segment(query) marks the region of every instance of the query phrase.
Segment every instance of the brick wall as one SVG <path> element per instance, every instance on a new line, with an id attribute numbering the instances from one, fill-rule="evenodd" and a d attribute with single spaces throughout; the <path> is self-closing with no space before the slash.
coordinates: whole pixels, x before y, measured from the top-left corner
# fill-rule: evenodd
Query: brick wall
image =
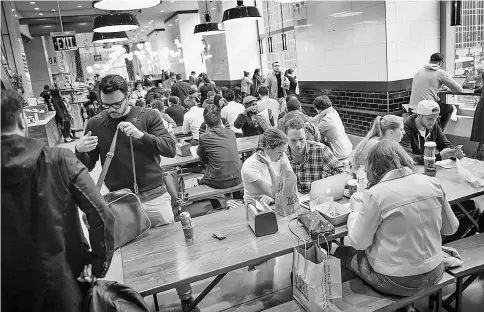
<path id="1" fill-rule="evenodd" d="M 352 90 L 334 90 L 326 91 L 333 104 L 333 106 L 338 112 L 344 124 L 347 133 L 355 135 L 364 136 L 370 129 L 376 116 L 389 114 L 402 115 L 402 104 L 409 103 L 410 94 L 410 90 L 402 90 L 387 92 L 362 91 Z M 303 88 L 300 92 L 300 99 L 306 113 L 310 116 L 317 115 L 312 105 L 315 98 L 323 94 L 323 90 Z"/>

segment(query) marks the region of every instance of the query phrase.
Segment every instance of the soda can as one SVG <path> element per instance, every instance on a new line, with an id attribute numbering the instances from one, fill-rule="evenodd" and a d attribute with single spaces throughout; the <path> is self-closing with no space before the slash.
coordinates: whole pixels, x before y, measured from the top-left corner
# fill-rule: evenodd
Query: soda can
<path id="1" fill-rule="evenodd" d="M 192 226 L 192 222 L 190 214 L 187 212 L 182 212 L 179 216 L 182 226 L 182 228 L 186 227 L 190 227 Z"/>

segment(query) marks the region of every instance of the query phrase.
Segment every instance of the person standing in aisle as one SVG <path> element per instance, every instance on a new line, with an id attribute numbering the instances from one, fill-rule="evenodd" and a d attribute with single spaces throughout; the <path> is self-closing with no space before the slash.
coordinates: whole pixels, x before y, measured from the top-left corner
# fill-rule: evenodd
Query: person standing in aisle
<path id="1" fill-rule="evenodd" d="M 280 105 L 279 111 L 283 112 L 286 108 L 286 93 L 289 88 L 290 84 L 289 80 L 282 74 L 280 70 L 280 66 L 279 62 L 275 62 L 272 64 L 273 72 L 268 75 L 266 79 L 265 84 L 269 91 L 269 97 L 278 101 Z"/>
<path id="2" fill-rule="evenodd" d="M 184 103 L 184 101 L 189 95 L 190 89 L 190 84 L 184 81 L 183 82 L 182 75 L 177 73 L 176 78 L 176 83 L 172 86 L 171 91 L 171 95 L 173 96 L 177 96 L 180 100 L 181 103 Z"/>
<path id="3" fill-rule="evenodd" d="M 244 71 L 244 77 L 242 78 L 241 85 L 241 92 L 246 94 L 244 95 L 247 96 L 251 94 L 250 89 L 251 91 L 251 85 L 252 87 L 253 83 L 249 77 L 250 72 Z"/>

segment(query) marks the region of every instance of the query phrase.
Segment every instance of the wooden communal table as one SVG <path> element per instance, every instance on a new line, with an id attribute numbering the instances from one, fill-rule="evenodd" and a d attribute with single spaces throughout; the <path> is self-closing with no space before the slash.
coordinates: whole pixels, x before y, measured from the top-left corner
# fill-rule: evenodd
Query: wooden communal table
<path id="1" fill-rule="evenodd" d="M 199 161 L 199 158 L 196 151 L 198 146 L 192 146 L 190 149 L 192 155 L 184 157 L 177 155 L 173 158 L 161 157 L 161 161 L 160 164 L 162 168 L 174 167 L 186 165 L 191 163 L 195 163 Z M 237 138 L 237 147 L 239 153 L 245 153 L 254 150 L 257 146 L 259 136 L 252 136 L 254 137 Z"/>
<path id="2" fill-rule="evenodd" d="M 291 233 L 288 224 L 296 235 L 308 239 L 304 229 L 294 219 L 298 213 L 306 213 L 305 208 L 287 217 L 277 216 L 278 224 L 278 233 L 257 238 L 247 224 L 246 217 L 246 210 L 242 207 L 199 217 L 195 219 L 194 236 L 194 242 L 186 242 L 180 223 L 175 223 L 165 226 L 151 229 L 139 239 L 121 248 L 122 265 L 124 274 L 124 283 L 132 287 L 143 296 L 154 295 L 156 301 L 156 294 L 173 288 L 179 285 L 194 282 L 216 276 L 218 276 L 195 301 L 194 306 L 224 277 L 228 272 L 252 265 L 256 265 L 264 261 L 293 252 L 293 248 L 298 245 L 298 239 Z M 336 227 L 336 233 L 326 239 L 330 241 L 347 236 L 347 226 Z M 225 240 L 219 241 L 211 236 L 215 233 L 220 233 L 226 236 Z M 299 239 L 299 245 L 304 243 Z"/>
<path id="3" fill-rule="evenodd" d="M 60 139 L 60 135 L 55 118 L 55 112 L 50 112 L 46 114 L 45 119 L 37 122 L 28 124 L 28 136 L 39 140 L 45 142 L 48 146 L 53 147 L 59 143 Z"/>

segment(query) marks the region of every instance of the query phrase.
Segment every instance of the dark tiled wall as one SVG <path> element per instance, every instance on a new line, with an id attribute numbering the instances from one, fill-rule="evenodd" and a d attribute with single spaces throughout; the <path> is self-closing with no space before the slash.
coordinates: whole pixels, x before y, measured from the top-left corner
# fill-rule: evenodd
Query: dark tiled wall
<path id="1" fill-rule="evenodd" d="M 364 136 L 370 129 L 376 116 L 381 115 L 392 114 L 401 115 L 402 111 L 402 104 L 409 103 L 410 91 L 406 90 L 393 91 L 389 92 L 382 92 L 347 90 L 326 90 L 327 94 L 333 103 L 333 107 L 338 111 L 348 133 L 356 135 Z M 300 99 L 306 113 L 310 116 L 316 115 L 316 112 L 312 106 L 312 103 L 316 97 L 323 94 L 323 90 L 301 88 Z"/>

